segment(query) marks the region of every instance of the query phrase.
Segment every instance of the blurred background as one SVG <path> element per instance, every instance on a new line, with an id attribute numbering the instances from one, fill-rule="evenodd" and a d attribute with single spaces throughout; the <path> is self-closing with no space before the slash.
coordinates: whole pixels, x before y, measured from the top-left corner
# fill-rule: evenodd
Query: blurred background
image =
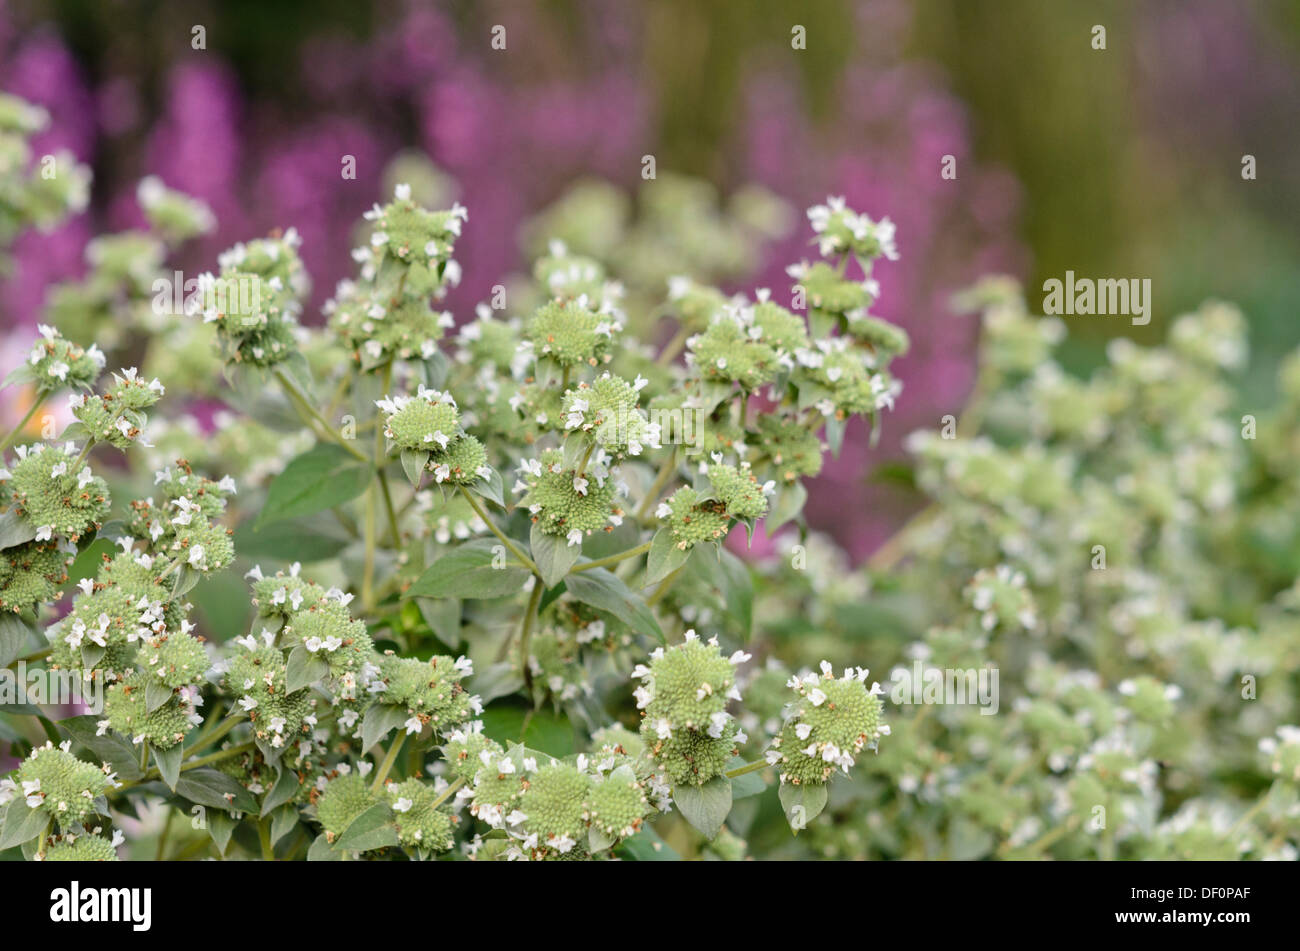
<path id="1" fill-rule="evenodd" d="M 1154 319 L 1144 328 L 1121 318 L 1070 320 L 1065 361 L 1080 372 L 1098 363 L 1111 337 L 1159 340 L 1175 315 L 1211 296 L 1239 303 L 1251 322 L 1253 354 L 1243 412 L 1270 402 L 1275 359 L 1300 342 L 1300 2 L 1160 0 L 1049 4 L 1036 0 L 746 0 L 742 3 L 596 0 L 401 2 L 223 0 L 219 3 L 0 0 L 0 88 L 47 107 L 53 122 L 36 142 L 37 154 L 66 146 L 95 170 L 92 206 L 52 235 L 25 235 L 0 286 L 0 362 L 6 372 L 25 351 L 51 285 L 83 275 L 85 242 L 96 233 L 138 225 L 135 184 L 148 173 L 209 202 L 220 224 L 212 235 L 185 247 L 175 266 L 201 272 L 230 244 L 277 227 L 298 227 L 316 292 L 309 323 L 338 280 L 350 274 L 355 222 L 386 187 L 389 162 L 416 149 L 450 177 L 471 218 L 457 250 L 465 278 L 447 304 L 463 320 L 506 273 L 527 268 L 518 230 L 578 179 L 594 176 L 634 193 L 641 184 L 642 155 L 653 154 L 659 174 L 706 179 L 725 197 L 748 183 L 764 185 L 798 209 L 841 193 L 859 211 L 896 221 L 901 260 L 877 269 L 883 296 L 875 311 L 909 330 L 914 349 L 894 367 L 906 387 L 878 448 L 852 429 L 841 457 L 812 488 L 808 522 L 837 536 L 858 559 L 870 553 L 915 504 L 904 473 L 890 465 L 905 434 L 959 411 L 973 380 L 974 318 L 952 312 L 950 296 L 984 272 L 1013 273 L 1038 301 L 1043 280 L 1065 275 L 1151 278 Z M 768 286 L 787 299 L 786 265 L 808 255 L 806 228 L 795 227 L 727 290 Z M 806 28 L 806 50 L 791 49 L 794 25 Z M 339 175 L 344 155 L 356 158 L 355 180 Z M 506 50 L 490 45 L 496 24 L 506 27 Z M 1106 49 L 1093 49 L 1094 24 L 1106 27 Z M 1241 177 L 1245 155 L 1255 156 L 1256 179 Z M 955 178 L 941 176 L 945 155 L 954 157 Z M 205 49 L 193 49 L 196 24 L 203 26 Z"/>

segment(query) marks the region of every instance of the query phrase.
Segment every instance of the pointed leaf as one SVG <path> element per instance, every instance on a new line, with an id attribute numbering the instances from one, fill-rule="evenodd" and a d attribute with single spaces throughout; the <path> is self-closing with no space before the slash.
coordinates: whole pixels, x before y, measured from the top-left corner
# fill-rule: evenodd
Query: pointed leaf
<path id="1" fill-rule="evenodd" d="M 321 443 L 292 460 L 272 482 L 257 522 L 258 527 L 277 521 L 320 512 L 345 503 L 361 494 L 369 484 L 372 472 L 370 466 L 354 457 L 340 446 L 332 443 Z"/>
<path id="2" fill-rule="evenodd" d="M 547 587 L 552 587 L 562 580 L 577 561 L 581 553 L 581 545 L 569 545 L 564 537 L 546 533 L 535 522 L 531 528 L 530 542 L 531 554 Z"/>
<path id="3" fill-rule="evenodd" d="M 731 809 L 733 798 L 731 780 L 724 776 L 718 776 L 704 784 L 697 786 L 689 784 L 678 785 L 673 787 L 673 800 L 686 820 L 710 840 L 716 837 Z"/>

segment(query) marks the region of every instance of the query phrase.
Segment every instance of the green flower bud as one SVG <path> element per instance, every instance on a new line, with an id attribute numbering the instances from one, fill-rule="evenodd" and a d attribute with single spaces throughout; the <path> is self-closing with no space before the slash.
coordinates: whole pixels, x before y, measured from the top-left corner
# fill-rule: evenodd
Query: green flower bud
<path id="1" fill-rule="evenodd" d="M 37 528 L 36 541 L 47 541 L 55 535 L 67 535 L 73 542 L 90 529 L 97 529 L 109 510 L 109 491 L 106 481 L 93 474 L 84 462 L 73 472 L 77 448 L 70 443 L 63 448 L 48 447 L 42 444 L 18 448 L 19 461 L 13 466 L 10 475 L 12 508 Z"/>
<path id="2" fill-rule="evenodd" d="M 76 862 L 99 861 L 118 861 L 116 849 L 111 840 L 102 836 L 85 833 L 77 834 L 69 834 L 52 842 L 44 852 L 44 861 L 72 861 Z"/>
<path id="3" fill-rule="evenodd" d="M 759 455 L 755 464 L 770 468 L 777 479 L 785 483 L 795 482 L 801 478 L 815 477 L 820 473 L 823 463 L 823 443 L 816 433 L 805 424 L 775 415 L 766 414 L 758 417 L 757 422 Z"/>
<path id="4" fill-rule="evenodd" d="M 859 752 L 867 745 L 874 749 L 878 738 L 891 732 L 882 721 L 882 704 L 877 695 L 884 692 L 875 683 L 869 691 L 864 683 L 868 670 L 846 670 L 843 678 L 835 679 L 829 663 L 822 662 L 822 676 L 811 673 L 802 678 L 792 678 L 789 684 L 798 696 L 789 708 L 784 725 L 766 755 L 769 764 L 778 766 L 782 782 L 818 785 L 828 782 L 837 767 L 847 774 Z"/>
<path id="5" fill-rule="evenodd" d="M 211 665 L 207 653 L 199 639 L 185 632 L 171 632 L 144 638 L 135 663 L 153 679 L 173 689 L 200 682 Z"/>
<path id="6" fill-rule="evenodd" d="M 729 658 L 722 656 L 716 638 L 703 643 L 692 630 L 686 632 L 684 643 L 652 652 L 650 666 L 638 665 L 632 676 L 644 682 L 634 693 L 638 705 L 644 712 L 640 733 L 656 765 L 665 771 L 674 783 L 702 784 L 719 774 L 745 738 L 726 709 L 729 700 L 739 699 L 734 668 L 749 657 L 739 650 Z"/>
<path id="7" fill-rule="evenodd" d="M 208 205 L 179 191 L 167 188 L 157 176 L 148 176 L 139 182 L 136 192 L 137 199 L 152 229 L 159 233 L 168 243 L 175 245 L 213 230 L 216 222 Z"/>
<path id="8" fill-rule="evenodd" d="M 660 449 L 660 430 L 658 424 L 652 423 L 638 407 L 639 391 L 648 381 L 638 377 L 634 384 L 607 373 L 590 384 L 583 382 L 564 393 L 562 404 L 565 430 L 589 434 L 595 444 L 617 458 L 627 455 L 639 456 L 646 445 Z"/>
<path id="9" fill-rule="evenodd" d="M 350 771 L 328 781 L 316 802 L 317 818 L 324 829 L 327 840 L 332 843 L 360 815 L 382 801 L 379 795 L 372 791 L 366 779 L 357 772 Z"/>
<path id="10" fill-rule="evenodd" d="M 606 275 L 604 267 L 593 258 L 570 254 L 562 241 L 551 241 L 548 254 L 536 260 L 533 270 L 533 275 L 551 297 L 576 298 L 584 295 L 591 300 L 600 300 L 604 294 Z"/>
<path id="11" fill-rule="evenodd" d="M 717 541 L 723 538 L 729 529 L 730 521 L 725 512 L 725 505 L 718 500 L 706 499 L 696 490 L 689 486 L 682 486 L 666 502 L 660 503 L 656 511 L 657 517 L 666 522 L 676 547 L 682 550 L 689 550 L 699 543 Z"/>
<path id="12" fill-rule="evenodd" d="M 461 434 L 459 413 L 455 401 L 450 394 L 428 389 L 421 385 L 415 397 L 398 396 L 377 401 L 379 408 L 386 413 L 384 433 L 398 449 L 431 452 L 446 450 Z"/>
<path id="13" fill-rule="evenodd" d="M 610 359 L 610 347 L 614 333 L 623 329 L 615 314 L 591 310 L 585 297 L 580 297 L 574 300 L 552 300 L 542 306 L 529 321 L 526 330 L 526 337 L 538 357 L 549 357 L 563 366 L 591 365 L 595 366 Z"/>
<path id="14" fill-rule="evenodd" d="M 563 456 L 559 450 L 546 450 L 540 460 L 526 461 L 520 468 L 522 479 L 515 489 L 526 489 L 520 504 L 526 505 L 538 526 L 548 534 L 566 536 L 570 545 L 580 544 L 584 536 L 598 530 L 609 530 L 622 522 L 623 512 L 616 504 L 616 489 L 601 458 L 604 453 L 594 453 L 581 477 L 575 469 L 564 469 L 562 462 Z"/>
<path id="15" fill-rule="evenodd" d="M 170 749 L 180 743 L 195 724 L 201 722 L 191 698 L 195 691 L 178 692 L 153 711 L 148 710 L 147 687 L 152 678 L 146 670 L 136 670 L 127 675 L 124 679 L 109 686 L 105 696 L 105 719 L 99 722 L 100 733 L 109 728 L 137 743 L 148 742 L 150 746 L 160 750 Z"/>
<path id="16" fill-rule="evenodd" d="M 493 761 L 505 753 L 503 749 L 496 741 L 489 738 L 482 732 L 483 726 L 482 721 L 471 721 L 451 732 L 447 742 L 442 746 L 443 757 L 453 778 L 459 779 L 471 784 L 484 764 L 482 757 L 485 752 Z"/>
<path id="17" fill-rule="evenodd" d="M 308 689 L 300 689 L 291 694 L 286 693 L 286 666 L 281 650 L 268 645 L 258 646 L 254 638 L 250 636 L 239 640 L 244 649 L 230 659 L 224 682 L 225 688 L 235 696 L 237 705 L 248 714 L 257 738 L 278 749 L 291 743 L 303 729 L 305 718 L 309 716 L 314 704 Z"/>
<path id="18" fill-rule="evenodd" d="M 733 466 L 716 463 L 708 466 L 708 477 L 715 496 L 724 506 L 728 517 L 741 520 L 757 519 L 765 515 L 768 507 L 767 496 L 774 486 L 770 484 L 766 486 L 759 485 L 747 464 L 742 464 L 739 469 Z"/>
<path id="19" fill-rule="evenodd" d="M 348 674 L 357 674 L 372 655 L 373 642 L 364 622 L 352 619 L 345 605 L 335 600 L 325 599 L 289 616 L 283 633 L 315 656 L 326 661 L 332 678 L 339 679 Z"/>
<path id="20" fill-rule="evenodd" d="M 436 451 L 431 454 L 427 468 L 433 473 L 436 482 L 457 485 L 471 485 L 489 477 L 492 470 L 488 467 L 486 450 L 478 439 L 469 435 L 461 435 L 444 451 Z"/>
<path id="21" fill-rule="evenodd" d="M 96 345 L 86 351 L 62 337 L 55 328 L 42 324 L 37 326 L 42 339 L 37 342 L 29 354 L 27 372 L 38 391 L 48 393 L 66 386 L 90 390 L 105 364 L 105 357 Z"/>
<path id="22" fill-rule="evenodd" d="M 860 214 L 847 207 L 842 197 L 829 197 L 826 205 L 814 206 L 808 210 L 808 217 L 817 238 L 820 253 L 825 257 L 850 253 L 866 266 L 873 258 L 884 257 L 890 260 L 897 259 L 898 253 L 894 244 L 895 227 L 889 217 L 874 221 L 864 214 Z"/>
<path id="23" fill-rule="evenodd" d="M 414 777 L 401 783 L 389 783 L 385 790 L 389 803 L 393 810 L 399 842 L 406 847 L 421 848 L 436 852 L 442 852 L 451 849 L 454 840 L 453 828 L 457 818 L 446 812 L 440 811 L 434 804 L 439 797 L 435 790 Z"/>
<path id="24" fill-rule="evenodd" d="M 603 779 L 591 783 L 583 808 L 583 817 L 598 831 L 609 838 L 620 839 L 633 835 L 640 830 L 643 822 L 653 811 L 642 787 L 629 767 L 624 766 L 617 769 Z"/>
<path id="25" fill-rule="evenodd" d="M 748 323 L 738 310 L 728 310 L 714 320 L 704 332 L 688 339 L 688 363 L 696 367 L 704 379 L 717 382 L 734 382 L 746 389 L 753 390 L 775 379 L 779 366 L 777 354 L 770 346 L 760 341 L 761 329 Z"/>
<path id="26" fill-rule="evenodd" d="M 59 596 L 61 587 L 68 579 L 67 567 L 72 563 L 72 555 L 53 542 L 28 542 L 0 550 L 0 610 L 17 613 L 31 609 L 37 605 L 48 602 Z"/>
<path id="27" fill-rule="evenodd" d="M 426 662 L 412 658 L 401 658 L 387 651 L 379 660 L 379 677 L 385 686 L 381 696 L 382 702 L 405 707 L 411 718 L 407 723 L 407 732 L 416 732 L 425 725 L 431 725 L 436 733 L 449 729 L 468 720 L 475 714 L 483 712 L 478 696 L 468 694 L 459 681 L 473 673 L 472 664 L 465 658 L 455 659 L 447 655 L 435 655 Z"/>
<path id="28" fill-rule="evenodd" d="M 494 828 L 504 828 L 506 821 L 506 816 L 510 815 L 521 800 L 527 784 L 523 772 L 508 755 L 489 752 L 479 758 L 486 761 L 474 776 L 470 809 L 471 814 Z"/>
<path id="29" fill-rule="evenodd" d="M 278 572 L 273 576 L 264 576 L 257 565 L 246 575 L 253 579 L 253 602 L 257 605 L 259 616 L 287 620 L 292 614 L 323 602 L 326 597 L 326 590 L 320 586 L 298 577 L 296 564 L 292 573 Z"/>
<path id="30" fill-rule="evenodd" d="M 592 777 L 575 767 L 559 762 L 540 767 L 530 775 L 517 809 L 526 816 L 514 829 L 524 837 L 524 845 L 536 857 L 545 857 L 552 852 L 562 855 L 571 852 L 585 833 L 584 806 Z"/>
<path id="31" fill-rule="evenodd" d="M 37 748 L 17 768 L 17 781 L 28 806 L 40 810 L 57 823 L 60 829 L 73 829 L 96 813 L 95 799 L 107 792 L 111 784 L 106 768 L 79 760 L 68 751 L 69 743 L 56 748 L 50 741 Z"/>

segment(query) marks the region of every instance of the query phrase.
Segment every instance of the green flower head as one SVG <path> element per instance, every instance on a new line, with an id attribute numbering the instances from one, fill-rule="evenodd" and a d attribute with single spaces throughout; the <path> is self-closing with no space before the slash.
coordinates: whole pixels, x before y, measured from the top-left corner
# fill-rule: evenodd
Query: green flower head
<path id="1" fill-rule="evenodd" d="M 52 600 L 61 595 L 61 586 L 69 580 L 67 570 L 74 556 L 54 541 L 30 542 L 3 549 L 0 553 L 0 610 L 17 613 Z"/>
<path id="2" fill-rule="evenodd" d="M 882 705 L 878 695 L 884 692 L 874 683 L 869 691 L 865 684 L 867 669 L 847 670 L 842 678 L 836 680 L 829 663 L 822 662 L 820 676 L 814 673 L 792 678 L 789 684 L 798 697 L 790 706 L 783 726 L 766 755 L 768 763 L 779 768 L 782 782 L 818 785 L 828 782 L 837 767 L 847 774 L 855 761 L 855 756 L 866 746 L 873 748 L 880 737 L 891 731 L 882 721 Z"/>
<path id="3" fill-rule="evenodd" d="M 40 392 L 50 392 L 65 386 L 90 389 L 104 367 L 107 358 L 94 344 L 87 351 L 64 338 L 55 328 L 42 324 L 37 326 L 41 337 L 30 352 L 25 373 Z"/>
<path id="4" fill-rule="evenodd" d="M 71 743 L 67 742 L 57 747 L 48 741 L 44 746 L 36 747 L 17 768 L 17 783 L 29 807 L 41 810 L 63 830 L 71 830 L 97 813 L 96 799 L 107 792 L 112 784 L 108 769 L 78 759 L 69 752 Z"/>
<path id="5" fill-rule="evenodd" d="M 539 308 L 527 325 L 525 337 L 538 357 L 547 357 L 566 367 L 585 365 L 596 366 L 609 360 L 613 335 L 623 328 L 616 314 L 591 309 L 587 297 L 581 296 L 572 300 L 551 300 Z"/>
<path id="6" fill-rule="evenodd" d="M 99 733 L 103 733 L 109 728 L 137 743 L 146 742 L 153 748 L 167 750 L 182 742 L 193 726 L 203 721 L 196 711 L 194 701 L 198 689 L 188 688 L 174 691 L 172 696 L 155 709 L 149 710 L 148 686 L 157 682 L 147 670 L 139 669 L 129 674 L 123 679 L 109 686 L 105 698 L 105 718 L 99 722 Z"/>
<path id="7" fill-rule="evenodd" d="M 420 848 L 435 852 L 443 852 L 451 849 L 454 839 L 453 830 L 457 820 L 455 816 L 438 808 L 435 804 L 439 797 L 433 788 L 413 777 L 401 783 L 389 783 L 384 790 L 394 814 L 399 844 L 412 848 Z"/>
<path id="8" fill-rule="evenodd" d="M 465 657 L 456 658 L 446 655 L 436 655 L 427 661 L 399 657 L 388 651 L 379 660 L 379 678 L 383 685 L 382 702 L 403 707 L 410 716 L 406 723 L 407 733 L 419 732 L 425 725 L 431 725 L 435 733 L 446 731 L 482 712 L 482 705 L 477 696 L 468 694 L 459 681 L 473 673 L 472 663 Z"/>
<path id="9" fill-rule="evenodd" d="M 315 722 L 312 712 L 314 704 L 309 689 L 300 689 L 291 694 L 287 693 L 287 673 L 284 655 L 280 649 L 271 646 L 272 637 L 265 631 L 261 644 L 251 635 L 236 640 L 243 649 L 229 659 L 223 686 L 236 698 L 236 704 L 250 719 L 257 739 L 276 749 L 289 745 L 298 735 Z"/>
<path id="10" fill-rule="evenodd" d="M 593 442 L 615 458 L 641 455 L 645 446 L 660 448 L 660 426 L 649 421 L 645 413 L 638 408 L 639 391 L 649 382 L 639 376 L 632 384 L 619 377 L 606 373 L 590 384 L 583 382 L 563 394 L 562 407 L 565 430 L 589 435 Z"/>
<path id="11" fill-rule="evenodd" d="M 360 773 L 349 769 L 344 773 L 341 767 L 340 774 L 324 783 L 323 789 L 316 800 L 317 819 L 324 829 L 327 841 L 332 842 L 345 831 L 357 817 L 382 801 L 379 795 L 371 790 L 370 785 Z"/>
<path id="12" fill-rule="evenodd" d="M 719 774 L 745 738 L 726 709 L 729 701 L 741 698 L 736 683 L 735 668 L 750 657 L 739 650 L 727 658 L 722 655 L 716 637 L 706 642 L 699 639 L 693 630 L 688 630 L 682 644 L 652 652 L 650 665 L 638 665 L 632 676 L 643 681 L 634 694 L 638 706 L 643 712 L 641 735 L 656 765 L 667 773 L 674 783 L 702 784 Z"/>
<path id="13" fill-rule="evenodd" d="M 527 460 L 519 466 L 521 478 L 515 487 L 516 491 L 525 491 L 520 504 L 526 505 L 539 529 L 551 535 L 565 536 L 569 545 L 580 545 L 584 537 L 595 531 L 608 530 L 622 523 L 623 511 L 617 502 L 618 491 L 604 463 L 604 451 L 593 453 L 583 474 L 563 467 L 563 454 L 558 450 L 546 450 L 539 459 Z"/>
<path id="14" fill-rule="evenodd" d="M 484 735 L 482 721 L 475 720 L 466 723 L 452 731 L 442 749 L 444 759 L 453 777 L 471 784 L 479 770 L 486 765 L 486 760 L 494 760 L 505 753 L 500 744 Z"/>
<path id="15" fill-rule="evenodd" d="M 11 470 L 0 470 L 0 480 L 10 482 L 11 506 L 37 528 L 36 541 L 46 541 L 63 534 L 73 541 L 91 529 L 97 529 L 109 510 L 109 491 L 106 481 L 92 473 L 86 464 L 76 465 L 77 447 L 69 442 L 60 449 L 39 444 L 17 447 L 18 460 Z"/>

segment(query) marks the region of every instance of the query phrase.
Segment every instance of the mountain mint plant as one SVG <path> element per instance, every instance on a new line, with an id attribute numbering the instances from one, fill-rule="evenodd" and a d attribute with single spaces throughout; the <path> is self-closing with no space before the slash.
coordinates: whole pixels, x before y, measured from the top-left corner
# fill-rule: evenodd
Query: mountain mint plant
<path id="1" fill-rule="evenodd" d="M 810 480 L 863 422 L 874 430 L 904 392 L 890 365 L 910 347 L 906 333 L 869 312 L 882 293 L 873 269 L 898 257 L 894 228 L 833 198 L 807 212 L 813 260 L 789 265 L 790 287 L 733 291 L 766 235 L 739 211 L 759 198 L 719 205 L 706 186 L 667 176 L 644 187 L 636 223 L 617 189 L 582 184 L 525 229 L 532 265 L 468 314 L 444 309 L 470 210 L 425 208 L 405 184 L 363 216 L 355 269 L 317 313 L 293 222 L 228 249 L 184 289 L 168 286 L 167 260 L 214 225 L 209 208 L 149 178 L 136 193 L 147 228 L 95 239 L 85 279 L 55 288 L 26 358 L 5 380 L 25 389 L 32 411 L 0 442 L 0 663 L 77 689 L 72 705 L 1 706 L 0 848 L 43 860 L 167 857 L 517 861 L 777 857 L 1296 857 L 1300 765 L 1291 657 L 1300 619 L 1295 567 L 1300 356 L 1283 365 L 1283 406 L 1239 438 L 1228 379 L 1245 359 L 1241 316 L 1217 303 L 1181 320 L 1160 349 L 1114 342 L 1107 365 L 1086 379 L 1068 375 L 1051 357 L 1063 325 L 1032 317 L 1011 283 L 987 280 L 960 301 L 984 312 L 980 385 L 957 430 L 912 435 L 912 480 L 931 502 L 861 570 L 803 521 Z M 11 162 L 0 195 L 0 242 L 84 206 L 85 169 L 41 185 Z M 0 97 L 0 144 L 19 153 L 44 116 L 18 100 Z M 932 678 L 959 671 L 1006 686 L 976 703 L 931 695 Z M 70 422 L 53 432 L 37 412 L 64 399 Z"/>

